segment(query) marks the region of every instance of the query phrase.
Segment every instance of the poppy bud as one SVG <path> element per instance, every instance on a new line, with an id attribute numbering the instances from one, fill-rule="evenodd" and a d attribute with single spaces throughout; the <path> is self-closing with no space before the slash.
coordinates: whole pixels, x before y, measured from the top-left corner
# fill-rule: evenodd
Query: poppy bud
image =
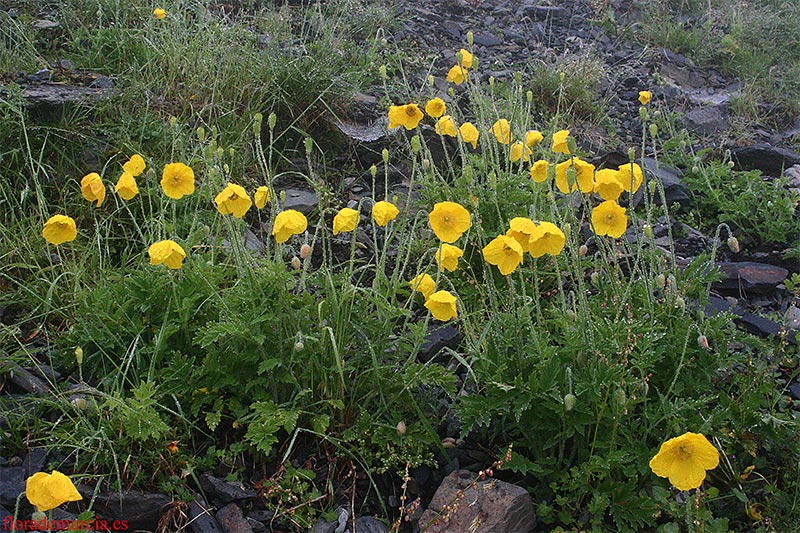
<path id="1" fill-rule="evenodd" d="M 699 335 L 697 339 L 699 346 L 707 350 L 710 350 L 710 347 L 709 342 L 706 336 L 701 334 L 702 335 Z"/>
<path id="2" fill-rule="evenodd" d="M 430 86 L 433 87 L 435 82 L 435 79 L 433 75 L 429 75 L 427 79 Z"/>
<path id="3" fill-rule="evenodd" d="M 171 116 L 169 120 L 171 127 L 176 127 L 177 123 L 177 117 L 173 116 Z"/>
<path id="4" fill-rule="evenodd" d="M 291 258 L 291 265 L 293 269 L 298 270 L 301 268 L 301 261 L 299 257 L 295 256 Z"/>
<path id="5" fill-rule="evenodd" d="M 571 411 L 576 406 L 577 400 L 576 396 L 571 393 L 564 395 L 563 400 L 564 406 L 566 411 Z"/>
<path id="6" fill-rule="evenodd" d="M 411 139 L 411 144 L 412 152 L 416 154 L 417 152 L 418 154 L 421 149 L 421 141 L 419 136 L 418 135 L 414 135 Z"/>
<path id="7" fill-rule="evenodd" d="M 631 162 L 635 162 L 635 149 L 634 147 L 630 147 L 628 151 L 629 161 Z"/>
<path id="8" fill-rule="evenodd" d="M 613 392 L 613 398 L 615 402 L 619 408 L 624 408 L 627 402 L 627 396 L 624 389 L 619 388 Z"/>
<path id="9" fill-rule="evenodd" d="M 263 115 L 260 113 L 256 113 L 253 117 L 254 122 L 253 123 L 253 128 L 255 136 L 258 138 L 260 137 L 262 124 L 263 120 Z"/>
<path id="10" fill-rule="evenodd" d="M 514 78 L 517 85 L 522 85 L 523 79 L 522 73 L 519 71 L 515 71 L 514 74 Z"/>
<path id="11" fill-rule="evenodd" d="M 230 173 L 230 168 L 228 164 L 226 162 L 224 165 L 223 163 L 223 168 L 224 174 L 229 175 Z"/>
<path id="12" fill-rule="evenodd" d="M 647 120 L 648 112 L 646 107 L 642 106 L 640 106 L 639 111 L 640 119 L 643 123 Z"/>
<path id="13" fill-rule="evenodd" d="M 727 165 L 728 165 L 729 168 L 733 169 L 735 165 L 736 164 L 732 161 L 728 161 Z"/>
<path id="14" fill-rule="evenodd" d="M 270 129 L 271 130 L 272 130 L 276 127 L 277 117 L 276 113 L 272 112 L 268 117 L 268 125 Z"/>
<path id="15" fill-rule="evenodd" d="M 202 143 L 204 141 L 206 136 L 205 129 L 201 126 L 199 127 L 198 127 L 196 131 L 198 140 Z"/>
<path id="16" fill-rule="evenodd" d="M 75 350 L 74 352 L 76 359 L 78 365 L 82 365 L 84 352 L 83 351 L 82 347 L 78 346 Z"/>
<path id="17" fill-rule="evenodd" d="M 430 160 L 426 158 L 422 160 L 422 161 L 423 170 L 427 170 L 426 171 L 430 168 Z"/>
<path id="18" fill-rule="evenodd" d="M 381 78 L 381 79 L 386 80 L 388 76 L 387 75 L 387 69 L 386 65 L 382 65 L 379 67 L 379 71 Z"/>
<path id="19" fill-rule="evenodd" d="M 279 194 L 280 199 L 282 203 L 285 203 L 286 201 L 286 192 L 285 190 L 281 190 Z"/>
<path id="20" fill-rule="evenodd" d="M 472 31 L 471 30 L 467 32 L 467 40 L 468 44 L 470 47 L 473 46 L 474 42 L 474 35 Z"/>
<path id="21" fill-rule="evenodd" d="M 680 311 L 685 311 L 686 305 L 684 298 L 680 296 L 677 296 L 675 300 L 675 308 L 682 310 Z"/>
<path id="22" fill-rule="evenodd" d="M 699 171 L 699 167 L 695 165 L 695 166 L 692 167 L 692 173 L 698 173 Z"/>
<path id="23" fill-rule="evenodd" d="M 88 404 L 85 398 L 73 398 L 70 403 L 78 410 L 84 410 L 86 409 Z"/>
<path id="24" fill-rule="evenodd" d="M 657 124 L 653 123 L 649 125 L 649 130 L 651 138 L 652 137 L 657 137 L 658 133 L 658 128 Z"/>
<path id="25" fill-rule="evenodd" d="M 495 79 L 494 76 L 490 76 L 489 79 L 489 83 L 490 87 L 494 87 L 495 83 Z"/>
<path id="26" fill-rule="evenodd" d="M 584 257 L 588 252 L 588 247 L 586 244 L 582 244 L 579 248 L 579 257 Z"/>
<path id="27" fill-rule="evenodd" d="M 740 249 L 739 243 L 737 238 L 733 236 L 729 236 L 727 240 L 727 244 L 729 248 L 732 252 L 737 253 L 741 250 Z"/>
<path id="28" fill-rule="evenodd" d="M 529 90 L 528 90 L 526 94 L 526 98 L 529 104 L 530 103 L 531 103 L 533 99 L 533 92 Z"/>
<path id="29" fill-rule="evenodd" d="M 402 421 L 399 421 L 396 427 L 396 430 L 399 436 L 403 437 L 406 433 L 407 430 L 405 422 L 401 420 Z"/>
<path id="30" fill-rule="evenodd" d="M 370 173 L 373 179 L 375 179 L 377 175 L 377 170 L 378 172 L 377 166 L 373 164 L 370 168 Z"/>
<path id="31" fill-rule="evenodd" d="M 232 158 L 235 156 L 235 149 L 232 147 L 230 147 L 228 151 L 229 157 Z"/>
<path id="32" fill-rule="evenodd" d="M 312 152 L 313 147 L 313 139 L 310 137 L 306 137 L 305 140 L 305 147 L 307 154 Z"/>
<path id="33" fill-rule="evenodd" d="M 664 274 L 658 274 L 655 278 L 654 280 L 656 285 L 659 289 L 664 289 L 664 288 L 666 284 L 666 278 Z"/>
<path id="34" fill-rule="evenodd" d="M 304 348 L 304 344 L 302 340 L 297 340 L 299 341 L 296 341 L 293 347 L 293 348 L 295 352 L 299 352 L 303 350 Z"/>
<path id="35" fill-rule="evenodd" d="M 301 246 L 300 251 L 300 256 L 302 259 L 306 259 L 310 256 L 312 249 L 310 245 L 306 243 L 305 243 Z"/>
<path id="36" fill-rule="evenodd" d="M 388 164 L 389 158 L 389 150 L 385 148 L 382 151 L 382 157 L 384 164 Z"/>
<path id="37" fill-rule="evenodd" d="M 600 279 L 600 274 L 595 271 L 591 273 L 590 278 L 591 284 L 595 287 L 599 287 Z"/>

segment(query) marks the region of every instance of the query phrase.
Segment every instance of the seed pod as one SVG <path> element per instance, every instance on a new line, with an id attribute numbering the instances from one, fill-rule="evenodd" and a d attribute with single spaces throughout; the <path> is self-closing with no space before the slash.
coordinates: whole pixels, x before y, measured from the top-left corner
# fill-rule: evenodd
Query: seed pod
<path id="1" fill-rule="evenodd" d="M 302 259 L 306 259 L 310 256 L 312 249 L 310 245 L 306 243 L 305 243 L 301 246 L 300 251 L 300 256 Z"/>
<path id="2" fill-rule="evenodd" d="M 582 244 L 579 248 L 579 257 L 584 257 L 588 252 L 588 247 L 586 244 Z"/>
<path id="3" fill-rule="evenodd" d="M 567 412 L 573 410 L 577 403 L 577 399 L 575 395 L 571 393 L 567 393 L 563 398 L 564 407 Z"/>
<path id="4" fill-rule="evenodd" d="M 627 402 L 627 396 L 625 390 L 621 388 L 617 388 L 613 394 L 613 398 L 615 402 L 619 408 L 624 408 Z"/>
<path id="5" fill-rule="evenodd" d="M 403 437 L 406 433 L 407 430 L 405 422 L 401 420 L 402 421 L 399 421 L 396 427 L 396 430 L 399 436 Z"/>

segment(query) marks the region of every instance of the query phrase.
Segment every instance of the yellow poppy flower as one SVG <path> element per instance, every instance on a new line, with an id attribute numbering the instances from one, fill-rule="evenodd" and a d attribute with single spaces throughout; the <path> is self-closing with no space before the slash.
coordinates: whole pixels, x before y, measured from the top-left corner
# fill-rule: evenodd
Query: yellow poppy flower
<path id="1" fill-rule="evenodd" d="M 138 154 L 134 154 L 123 166 L 123 171 L 126 172 L 132 176 L 135 177 L 139 176 L 146 168 L 146 164 L 142 156 Z"/>
<path id="2" fill-rule="evenodd" d="M 163 240 L 152 244 L 148 249 L 148 253 L 151 265 L 156 265 L 163 264 L 171 269 L 178 269 L 182 268 L 182 261 L 187 256 L 182 247 L 174 241 L 170 240 Z"/>
<path id="3" fill-rule="evenodd" d="M 595 173 L 595 179 L 594 192 L 599 194 L 603 200 L 617 200 L 624 189 L 623 185 L 620 178 L 618 170 L 610 169 L 601 169 Z"/>
<path id="4" fill-rule="evenodd" d="M 429 274 L 420 274 L 411 280 L 409 284 L 413 290 L 421 293 L 427 301 L 435 290 L 435 281 Z"/>
<path id="5" fill-rule="evenodd" d="M 334 235 L 344 232 L 351 232 L 355 230 L 360 219 L 360 215 L 359 212 L 351 208 L 342 208 L 335 216 L 333 220 L 333 231 Z"/>
<path id="6" fill-rule="evenodd" d="M 470 122 L 465 122 L 459 127 L 459 131 L 464 142 L 472 144 L 473 149 L 477 148 L 479 133 L 478 129 Z"/>
<path id="7" fill-rule="evenodd" d="M 454 65 L 448 72 L 447 77 L 447 81 L 455 84 L 459 85 L 467 81 L 468 77 L 468 70 L 459 65 Z"/>
<path id="8" fill-rule="evenodd" d="M 672 484 L 679 490 L 686 491 L 700 487 L 706 476 L 706 471 L 716 468 L 719 463 L 719 452 L 708 440 L 704 435 L 688 432 L 680 436 L 668 440 L 662 444 L 658 453 L 650 460 L 649 465 L 652 471 L 659 477 L 667 477 Z"/>
<path id="9" fill-rule="evenodd" d="M 81 191 L 84 198 L 90 202 L 97 201 L 96 207 L 100 207 L 104 200 L 106 193 L 106 188 L 98 173 L 90 173 L 83 177 L 81 181 Z"/>
<path id="10" fill-rule="evenodd" d="M 642 184 L 644 177 L 641 167 L 635 163 L 626 163 L 618 167 L 619 171 L 619 178 L 624 190 L 628 192 L 636 192 Z"/>
<path id="11" fill-rule="evenodd" d="M 522 217 L 514 217 L 509 223 L 510 229 L 506 231 L 506 235 L 515 239 L 520 245 L 524 253 L 525 252 L 529 251 L 529 244 L 530 236 L 536 231 L 536 224 L 531 219 Z"/>
<path id="12" fill-rule="evenodd" d="M 277 214 L 273 226 L 272 234 L 275 238 L 276 242 L 280 243 L 284 243 L 293 235 L 301 234 L 307 230 L 307 220 L 305 216 L 298 211 L 289 209 Z"/>
<path id="13" fill-rule="evenodd" d="M 270 200 L 270 192 L 268 186 L 261 186 L 256 189 L 254 195 L 254 199 L 257 209 L 263 209 Z"/>
<path id="14" fill-rule="evenodd" d="M 492 125 L 491 131 L 495 136 L 498 142 L 502 144 L 509 144 L 513 138 L 508 120 L 504 119 L 499 119 Z"/>
<path id="15" fill-rule="evenodd" d="M 425 107 L 425 112 L 430 116 L 434 118 L 438 118 L 445 114 L 446 108 L 446 104 L 442 99 L 437 97 L 432 99 L 428 101 Z"/>
<path id="16" fill-rule="evenodd" d="M 45 512 L 61 505 L 69 501 L 78 501 L 83 499 L 72 482 L 69 477 L 60 472 L 53 470 L 50 475 L 44 472 L 38 472 L 26 479 L 26 496 L 29 502 L 36 507 L 39 512 Z"/>
<path id="17" fill-rule="evenodd" d="M 509 158 L 512 162 L 516 162 L 521 159 L 525 162 L 529 161 L 530 155 L 532 154 L 532 150 L 526 145 L 519 141 L 512 144 L 509 153 Z"/>
<path id="18" fill-rule="evenodd" d="M 446 243 L 452 243 L 459 239 L 463 233 L 467 231 L 471 224 L 469 212 L 460 204 L 453 202 L 442 202 L 435 204 L 434 208 L 429 214 L 429 223 L 437 238 Z"/>
<path id="19" fill-rule="evenodd" d="M 482 251 L 485 261 L 490 264 L 496 265 L 502 275 L 507 275 L 513 272 L 523 260 L 523 250 L 519 243 L 515 238 L 505 235 L 499 235 L 485 246 Z"/>
<path id="20" fill-rule="evenodd" d="M 399 106 L 391 106 L 388 113 L 389 123 L 389 130 L 403 125 L 408 131 L 416 128 L 424 116 L 423 112 L 419 108 L 417 104 L 413 103 Z"/>
<path id="21" fill-rule="evenodd" d="M 435 259 L 441 270 L 446 270 L 452 272 L 458 268 L 458 259 L 463 256 L 463 250 L 450 244 L 442 243 L 435 253 Z"/>
<path id="22" fill-rule="evenodd" d="M 529 147 L 533 147 L 539 144 L 544 138 L 542 133 L 536 130 L 530 130 L 526 132 L 525 139 L 525 144 Z"/>
<path id="23" fill-rule="evenodd" d="M 378 226 L 384 227 L 398 216 L 399 210 L 393 203 L 385 201 L 379 201 L 374 204 L 372 210 L 372 216 Z"/>
<path id="24" fill-rule="evenodd" d="M 124 171 L 118 180 L 115 186 L 115 192 L 126 201 L 130 200 L 136 196 L 139 193 L 138 186 L 134 177 L 131 173 Z"/>
<path id="25" fill-rule="evenodd" d="M 163 20 L 166 16 L 166 12 L 164 9 L 160 8 L 156 8 L 153 12 L 153 16 L 157 19 L 159 20 Z"/>
<path id="26" fill-rule="evenodd" d="M 618 238 L 622 236 L 626 230 L 627 226 L 627 222 L 626 209 L 620 206 L 614 200 L 607 200 L 593 208 L 591 215 L 593 231 L 598 235 L 607 235 L 614 238 Z"/>
<path id="27" fill-rule="evenodd" d="M 242 218 L 252 205 L 252 201 L 246 191 L 242 186 L 228 182 L 228 185 L 216 196 L 214 200 L 220 213 L 224 215 L 231 214 L 238 218 Z"/>
<path id="28" fill-rule="evenodd" d="M 457 58 L 459 65 L 465 69 L 472 68 L 473 64 L 473 55 L 468 51 L 462 48 L 457 54 Z"/>
<path id="29" fill-rule="evenodd" d="M 76 222 L 71 217 L 63 215 L 55 215 L 47 220 L 42 231 L 43 238 L 49 243 L 55 245 L 73 241 L 77 236 Z"/>
<path id="30" fill-rule="evenodd" d="M 194 192 L 195 188 L 195 178 L 193 170 L 188 166 L 183 163 L 178 162 L 165 164 L 162 174 L 161 185 L 164 192 L 167 196 L 173 199 L 179 199 Z"/>
<path id="31" fill-rule="evenodd" d="M 440 135 L 445 135 L 449 136 L 456 137 L 458 132 L 453 119 L 450 115 L 444 115 L 436 122 L 435 127 L 435 132 Z"/>
<path id="32" fill-rule="evenodd" d="M 570 151 L 567 143 L 567 139 L 570 133 L 570 130 L 561 130 L 554 133 L 553 138 L 552 151 L 556 153 L 562 153 L 570 155 Z"/>
<path id="33" fill-rule="evenodd" d="M 647 105 L 651 100 L 652 95 L 650 91 L 639 91 L 638 98 L 639 102 L 643 105 Z"/>
<path id="34" fill-rule="evenodd" d="M 456 297 L 447 291 L 442 290 L 433 293 L 426 299 L 425 306 L 431 313 L 434 318 L 443 322 L 451 319 L 457 317 L 456 301 Z"/>
<path id="35" fill-rule="evenodd" d="M 542 183 L 547 181 L 547 169 L 551 164 L 543 159 L 539 159 L 541 160 L 536 161 L 531 168 L 531 179 L 537 183 Z"/>
<path id="36" fill-rule="evenodd" d="M 576 157 L 574 157 L 556 165 L 556 178 L 555 182 L 558 189 L 565 194 L 578 189 L 583 193 L 591 193 L 594 188 L 594 174 L 595 166 Z M 568 173 L 568 169 L 573 165 L 573 161 L 576 174 L 575 182 L 569 184 Z"/>
<path id="37" fill-rule="evenodd" d="M 562 230 L 552 223 L 547 221 L 541 221 L 531 235 L 529 241 L 529 251 L 534 258 L 538 258 L 545 254 L 554 255 L 560 254 L 564 247 L 566 239 L 565 235 Z"/>

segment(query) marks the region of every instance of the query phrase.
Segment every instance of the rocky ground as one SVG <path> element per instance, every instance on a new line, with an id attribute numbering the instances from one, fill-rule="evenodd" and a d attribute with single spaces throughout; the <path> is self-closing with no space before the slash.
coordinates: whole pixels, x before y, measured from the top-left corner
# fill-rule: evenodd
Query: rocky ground
<path id="1" fill-rule="evenodd" d="M 448 70 L 455 51 L 466 46 L 467 31 L 474 31 L 475 55 L 480 60 L 482 76 L 510 79 L 516 69 L 533 60 L 549 64 L 566 55 L 591 57 L 608 73 L 600 85 L 597 97 L 609 111 L 601 120 L 596 117 L 574 127 L 577 138 L 602 161 L 626 156 L 627 146 L 637 145 L 641 126 L 638 121 L 638 90 L 649 89 L 657 100 L 682 116 L 680 124 L 697 138 L 698 148 L 730 149 L 738 168 L 762 170 L 766 176 L 776 176 L 783 168 L 800 193 L 800 156 L 797 152 L 800 123 L 786 123 L 781 130 L 755 129 L 745 143 L 731 136 L 728 103 L 741 85 L 717 72 L 696 68 L 689 59 L 666 49 L 651 49 L 630 40 L 625 33 L 600 23 L 603 13 L 597 2 L 546 3 L 533 0 L 396 0 L 402 25 L 387 37 L 390 42 L 429 60 L 437 73 Z M 524 531 L 535 527 L 536 519 L 528 493 L 513 485 L 479 476 L 477 472 L 490 468 L 494 459 L 474 441 L 456 441 L 459 426 L 453 421 L 441 430 L 450 457 L 440 457 L 438 470 L 423 467 L 411 473 L 408 515 L 412 520 L 401 526 L 414 531 L 460 492 L 479 502 L 457 516 L 454 523 L 434 523 L 427 531 L 464 531 L 479 513 L 492 531 Z M 105 516 L 130 520 L 133 529 L 170 531 L 180 522 L 189 520 L 187 531 L 266 531 L 274 528 L 273 513 L 253 489 L 204 473 L 199 477 L 206 500 L 199 496 L 191 505 L 175 506 L 166 495 L 128 493 L 121 504 L 117 494 L 100 495 L 95 501 L 94 511 Z M 723 247 L 721 267 L 725 278 L 713 287 L 715 295 L 707 311 L 733 310 L 743 327 L 759 335 L 785 335 L 786 342 L 795 344 L 800 322 L 798 298 L 781 284 L 793 272 L 800 272 L 800 265 L 782 259 L 782 250 L 736 253 Z M 374 94 L 358 94 L 350 118 L 337 124 L 348 138 L 366 170 L 389 139 L 383 125 L 384 110 L 377 104 L 383 90 L 376 88 Z M 11 515 L 27 477 L 45 466 L 45 452 L 39 448 L 24 458 L 0 459 L 0 516 Z M 368 516 L 380 512 L 365 487 L 365 503 L 355 510 L 343 501 L 335 521 L 320 520 L 313 528 L 314 533 L 341 533 L 355 526 L 358 532 L 387 532 L 387 525 Z M 55 75 L 63 78 L 71 65 L 62 65 L 63 72 L 31 74 L 18 80 L 34 104 L 55 108 L 64 103 L 44 89 Z M 49 389 L 41 369 L 15 369 L 11 378 L 18 402 Z M 669 221 L 681 236 L 676 244 L 678 255 L 688 259 L 711 246 L 713 238 L 681 223 Z M 430 360 L 444 347 L 458 348 L 460 335 L 454 327 L 446 326 L 434 331 L 418 358 Z M 681 181 L 681 169 L 659 166 L 658 177 L 664 181 L 670 202 L 691 203 L 691 195 Z M 74 99 L 112 89 L 113 82 L 105 78 L 76 84 L 82 89 L 69 91 L 60 82 L 54 90 Z M 318 201 L 312 192 L 287 183 L 287 207 L 311 212 Z M 619 29 L 638 17 L 632 1 L 612 1 Z M 370 194 L 366 181 L 359 174 L 346 180 L 351 200 Z M 382 500 L 397 508 L 401 495 L 389 479 L 378 482 L 387 488 Z M 800 382 L 787 383 L 787 389 L 800 406 Z M 404 175 L 401 168 L 393 174 L 391 185 L 401 189 Z M 654 229 L 657 237 L 666 235 L 667 220 Z M 781 322 L 763 318 L 766 312 L 786 318 Z M 442 94 L 446 94 L 446 84 L 438 78 Z M 361 486 L 368 487 L 366 480 L 358 480 Z M 602 124 L 613 124 L 610 132 Z M 423 67 L 416 73 L 423 79 Z"/>

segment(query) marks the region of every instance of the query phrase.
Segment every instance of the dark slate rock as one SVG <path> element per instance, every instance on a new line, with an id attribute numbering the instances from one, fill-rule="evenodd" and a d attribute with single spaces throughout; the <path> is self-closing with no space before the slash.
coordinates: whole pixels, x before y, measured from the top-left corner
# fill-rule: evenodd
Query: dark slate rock
<path id="1" fill-rule="evenodd" d="M 686 128 L 694 133 L 703 134 L 711 134 L 723 131 L 728 128 L 727 111 L 725 106 L 711 106 L 691 110 L 684 115 L 683 122 Z"/>
<path id="2" fill-rule="evenodd" d="M 432 359 L 444 348 L 457 349 L 460 343 L 463 338 L 463 334 L 457 329 L 450 325 L 445 325 L 430 330 L 418 354 L 418 358 L 421 362 L 426 363 Z"/>
<path id="3" fill-rule="evenodd" d="M 255 498 L 257 494 L 254 490 L 247 488 L 240 483 L 234 482 L 229 482 L 215 477 L 209 474 L 203 474 L 200 478 L 201 486 L 206 493 L 211 496 L 222 504 L 227 504 L 232 502 Z"/>
<path id="4" fill-rule="evenodd" d="M 442 26 L 447 33 L 451 35 L 455 39 L 461 39 L 463 31 L 462 25 L 457 22 L 448 20 L 442 23 Z"/>
<path id="5" fill-rule="evenodd" d="M 44 448 L 32 448 L 23 461 L 22 466 L 24 470 L 24 475 L 26 478 L 31 476 L 38 472 L 44 471 L 44 468 L 47 455 L 47 450 Z"/>
<path id="6" fill-rule="evenodd" d="M 474 44 L 487 47 L 492 47 L 497 46 L 503 44 L 503 41 L 504 40 L 493 34 L 480 32 L 474 34 Z"/>
<path id="7" fill-rule="evenodd" d="M 163 494 L 155 493 L 146 493 L 138 491 L 131 491 L 123 494 L 111 493 L 99 495 L 95 501 L 93 509 L 97 514 L 107 516 L 113 520 L 127 520 L 130 530 L 156 531 L 164 508 L 172 502 L 171 498 Z M 84 498 L 91 498 L 91 493 L 84 494 Z"/>
<path id="8" fill-rule="evenodd" d="M 797 345 L 797 339 L 795 333 L 791 331 L 787 331 L 784 327 L 777 323 L 744 310 L 741 306 L 735 305 L 725 299 L 712 296 L 705 308 L 704 312 L 709 315 L 715 315 L 721 312 L 730 312 L 738 316 L 736 323 L 751 333 L 764 337 L 781 336 L 791 345 Z"/>
<path id="9" fill-rule="evenodd" d="M 188 527 L 190 531 L 197 533 L 222 533 L 223 531 L 213 516 L 211 510 L 205 501 L 201 497 L 197 497 L 190 503 L 189 518 L 189 522 Z"/>
<path id="10" fill-rule="evenodd" d="M 312 191 L 302 189 L 288 188 L 285 191 L 285 196 L 284 209 L 293 209 L 299 211 L 307 216 L 318 207 L 318 200 L 316 194 Z"/>
<path id="11" fill-rule="evenodd" d="M 639 163 L 644 170 L 648 179 L 659 179 L 663 185 L 667 205 L 679 204 L 683 208 L 688 207 L 691 201 L 691 193 L 682 180 L 683 174 L 680 169 L 659 162 L 652 158 L 644 157 Z M 639 203 L 647 187 L 643 186 L 636 192 L 635 204 Z M 655 200 L 658 204 L 662 204 L 661 195 L 661 191 L 657 190 Z"/>
<path id="12" fill-rule="evenodd" d="M 0 504 L 6 507 L 15 508 L 17 498 L 20 494 L 25 492 L 25 482 L 24 469 L 22 466 L 0 467 Z M 23 503 L 28 501 L 23 498 Z"/>
<path id="13" fill-rule="evenodd" d="M 777 176 L 785 169 L 800 164 L 800 154 L 789 149 L 773 146 L 767 143 L 759 143 L 748 147 L 738 148 L 732 148 L 732 158 L 738 169 L 747 170 L 758 169 L 770 175 Z"/>
<path id="14" fill-rule="evenodd" d="M 796 381 L 789 385 L 788 389 L 790 394 L 792 398 L 796 400 L 800 400 L 800 382 Z"/>
<path id="15" fill-rule="evenodd" d="M 110 89 L 115 87 L 115 83 L 113 79 L 107 76 L 98 75 L 89 85 L 90 88 L 99 89 Z"/>
<path id="16" fill-rule="evenodd" d="M 309 531 L 309 533 L 335 533 L 337 526 L 337 521 L 327 521 L 323 519 L 319 519 Z"/>
<path id="17" fill-rule="evenodd" d="M 382 522 L 370 516 L 364 516 L 359 518 L 355 522 L 355 533 L 388 533 L 388 527 Z"/>
<path id="18" fill-rule="evenodd" d="M 749 262 L 724 262 L 717 264 L 726 278 L 714 284 L 713 287 L 718 290 L 739 291 L 744 291 L 748 293 L 761 294 L 775 290 L 776 286 L 784 281 L 788 277 L 789 271 L 778 266 L 748 261 Z"/>
<path id="19" fill-rule="evenodd" d="M 245 518 L 241 509 L 235 503 L 230 503 L 217 512 L 216 517 L 217 521 L 226 533 L 253 533 L 253 529 Z"/>

